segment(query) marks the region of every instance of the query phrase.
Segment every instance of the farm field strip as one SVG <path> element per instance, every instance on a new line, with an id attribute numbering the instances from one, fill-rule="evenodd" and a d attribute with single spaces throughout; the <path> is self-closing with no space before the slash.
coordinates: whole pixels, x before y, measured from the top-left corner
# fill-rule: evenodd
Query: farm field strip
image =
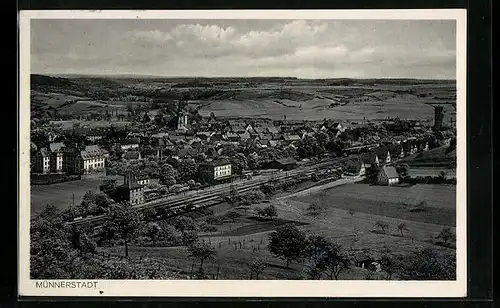
<path id="1" fill-rule="evenodd" d="M 421 201 L 426 201 L 428 207 L 455 209 L 456 185 L 432 184 L 418 184 L 408 187 L 386 186 L 373 185 L 358 183 L 354 183 L 356 184 L 339 186 L 322 192 L 317 198 L 326 197 L 350 197 L 362 200 L 370 200 L 378 202 L 398 203 L 412 205 L 416 204 Z M 455 200 L 452 202 L 449 200 Z"/>
<path id="2" fill-rule="evenodd" d="M 448 226 L 455 226 L 456 215 L 454 210 L 442 208 L 428 207 L 422 212 L 410 212 L 409 208 L 396 203 L 383 201 L 376 201 L 351 197 L 334 196 L 332 197 L 328 197 L 328 202 L 331 202 L 332 206 L 340 209 L 349 210 L 371 214 L 408 220 Z"/>
<path id="3" fill-rule="evenodd" d="M 307 203 L 296 201 L 291 201 L 289 205 L 277 204 L 279 210 L 280 216 L 284 219 L 301 221 L 308 224 L 301 228 L 312 232 L 316 232 L 328 230 L 329 235 L 333 231 L 333 236 L 348 235 L 353 235 L 355 230 L 358 232 L 369 233 L 373 230 L 377 230 L 376 222 L 380 220 L 389 223 L 390 227 L 388 234 L 380 234 L 380 236 L 390 237 L 399 236 L 397 226 L 404 221 L 409 230 L 404 232 L 408 237 L 418 241 L 428 241 L 431 234 L 435 236 L 441 231 L 444 225 L 425 223 L 416 221 L 360 212 L 354 212 L 352 217 L 347 210 L 330 207 L 317 216 L 312 216 L 306 215 Z M 450 229 L 455 230 L 454 226 Z"/>

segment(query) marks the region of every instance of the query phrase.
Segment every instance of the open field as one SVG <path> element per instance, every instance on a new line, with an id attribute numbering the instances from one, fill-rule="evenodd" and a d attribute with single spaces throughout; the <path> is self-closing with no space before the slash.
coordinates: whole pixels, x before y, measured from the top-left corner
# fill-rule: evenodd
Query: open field
<path id="1" fill-rule="evenodd" d="M 217 116 L 267 117 L 280 120 L 285 116 L 291 120 L 321 120 L 325 118 L 352 121 L 397 117 L 432 121 L 433 107 L 428 103 L 454 103 L 455 81 L 405 80 L 328 80 L 306 80 L 291 78 L 152 78 L 72 76 L 57 78 L 36 75 L 32 80 L 32 98 L 42 110 L 57 110 L 62 114 L 80 115 L 90 112 L 104 112 L 108 109 L 120 113 L 125 112 L 128 104 L 136 105 L 157 100 L 174 100 L 185 94 L 190 94 L 190 104 L 199 106 L 200 115 L 207 116 L 213 111 Z M 451 105 L 445 105 L 445 123 L 455 113 Z M 106 98 L 96 99 L 88 98 L 95 92 L 100 93 Z M 364 101 L 357 101 L 361 96 Z M 135 98 L 127 101 L 127 97 Z"/>
<path id="2" fill-rule="evenodd" d="M 432 121 L 434 111 L 432 106 L 426 104 L 417 97 L 409 95 L 400 95 L 384 100 L 378 100 L 374 99 L 366 102 L 351 102 L 344 105 L 334 105 L 337 101 L 323 96 L 311 99 L 292 102 L 285 100 L 278 100 L 270 98 L 262 98 L 255 100 L 224 100 L 208 101 L 199 111 L 201 115 L 206 116 L 213 112 L 218 116 L 231 116 L 235 114 L 245 117 L 267 117 L 275 119 L 282 119 L 286 115 L 287 119 L 294 120 L 304 119 L 311 120 L 321 120 L 325 118 L 329 118 L 347 120 L 378 119 L 383 119 L 389 117 L 395 117 L 425 120 Z M 450 111 L 447 115 L 451 113 L 451 107 Z M 449 121 L 448 118 L 444 121 Z"/>
<path id="3" fill-rule="evenodd" d="M 456 178 L 456 170 L 454 169 L 445 168 L 437 167 L 420 167 L 412 166 L 412 167 L 408 169 L 408 176 L 413 177 L 426 177 L 428 176 L 435 177 L 439 176 L 442 171 L 444 171 L 447 178 Z"/>
<path id="4" fill-rule="evenodd" d="M 455 226 L 456 186 L 452 185 L 435 185 L 419 184 L 409 187 L 385 186 L 380 186 L 365 184 L 353 184 L 336 187 L 316 195 L 311 195 L 297 198 L 297 200 L 304 202 L 311 202 L 315 200 L 336 208 L 371 214 L 421 222 L 452 226 Z M 421 202 L 426 202 L 425 211 L 419 212 L 411 212 L 409 208 Z"/>
<path id="5" fill-rule="evenodd" d="M 444 201 L 454 200 L 454 188 L 442 185 L 416 185 L 410 188 L 371 186 L 363 184 L 346 184 L 318 193 L 297 197 L 274 199 L 270 201 L 278 208 L 278 218 L 272 221 L 259 219 L 253 215 L 255 208 L 266 206 L 270 203 L 253 204 L 246 214 L 241 210 L 242 217 L 236 218 L 234 222 L 226 222 L 217 226 L 217 231 L 213 233 L 199 233 L 201 240 L 210 244 L 217 252 L 216 258 L 205 262 L 204 269 L 209 276 L 216 275 L 219 266 L 219 279 L 250 279 L 249 264 L 257 257 L 268 265 L 259 279 L 304 279 L 306 266 L 295 262 L 286 268 L 283 261 L 270 254 L 267 248 L 269 234 L 279 225 L 286 223 L 293 223 L 308 234 L 321 234 L 342 245 L 351 258 L 356 252 L 364 252 L 375 258 L 385 253 L 405 254 L 426 247 L 432 247 L 438 250 L 454 251 L 454 248 L 447 248 L 436 245 L 435 237 L 447 224 L 454 225 L 454 206 Z M 189 257 L 186 247 L 140 247 L 132 246 L 129 254 L 133 258 L 156 258 L 167 260 L 172 271 L 187 277 L 192 273 L 193 261 Z M 387 189 L 401 189 L 399 193 L 394 190 L 392 202 L 403 202 L 408 199 L 427 199 L 429 205 L 427 211 L 438 218 L 430 218 L 429 214 L 417 216 L 395 215 L 390 212 L 395 208 L 389 201 Z M 319 195 L 330 204 L 320 215 L 312 216 L 307 213 L 308 205 Z M 353 267 L 340 275 L 340 279 L 365 279 L 368 270 L 360 268 Z M 123 255 L 123 247 L 103 247 L 99 249 L 106 254 Z M 336 202 L 332 204 L 330 201 L 339 196 L 357 196 L 364 206 L 352 201 L 354 197 L 342 200 L 347 206 Z M 390 224 L 386 233 L 379 232 L 375 224 L 380 219 Z M 389 210 L 379 211 L 378 203 L 359 197 L 363 195 L 369 196 L 375 200 L 386 200 L 383 207 Z M 402 236 L 396 227 L 404 221 L 408 228 Z M 227 204 L 218 208 L 217 214 L 223 214 L 224 210 L 228 210 L 232 207 Z M 376 273 L 374 279 L 382 279 L 382 274 Z M 194 271 L 199 266 L 195 262 Z M 451 227 L 454 233 L 456 228 Z"/>
<path id="6" fill-rule="evenodd" d="M 31 202 L 31 215 L 35 216 L 43 210 L 48 203 L 55 205 L 60 208 L 64 209 L 72 205 L 73 199 L 73 193 L 74 195 L 74 200 L 75 204 L 79 204 L 87 191 L 99 192 L 99 187 L 102 183 L 102 179 L 86 179 L 84 180 L 80 180 L 48 185 L 31 185 L 30 188 L 31 192 L 30 196 Z"/>
<path id="7" fill-rule="evenodd" d="M 52 124 L 59 127 L 64 130 L 70 130 L 75 127 L 73 126 L 78 123 L 79 127 L 98 128 L 106 128 L 111 126 L 111 125 L 115 127 L 124 127 L 128 125 L 132 122 L 124 121 L 111 121 L 113 122 L 101 120 L 103 121 L 92 121 L 70 120 L 62 120 L 60 121 L 51 121 Z"/>

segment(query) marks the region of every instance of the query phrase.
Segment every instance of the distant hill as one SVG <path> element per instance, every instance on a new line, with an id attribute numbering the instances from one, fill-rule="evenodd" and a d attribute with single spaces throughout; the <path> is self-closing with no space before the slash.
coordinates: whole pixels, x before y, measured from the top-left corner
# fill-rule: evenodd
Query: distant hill
<path id="1" fill-rule="evenodd" d="M 31 89 L 35 90 L 40 87 L 59 87 L 63 88 L 72 87 L 76 87 L 77 85 L 71 81 L 65 78 L 57 77 L 53 77 L 44 75 L 32 74 L 30 79 L 31 79 L 30 83 L 31 87 Z"/>

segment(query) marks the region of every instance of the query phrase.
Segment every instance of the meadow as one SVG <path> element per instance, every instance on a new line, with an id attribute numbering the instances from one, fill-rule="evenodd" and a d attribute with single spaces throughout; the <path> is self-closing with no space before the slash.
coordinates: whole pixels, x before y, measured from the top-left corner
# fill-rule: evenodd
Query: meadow
<path id="1" fill-rule="evenodd" d="M 70 207 L 73 203 L 73 194 L 75 205 L 80 203 L 83 197 L 87 191 L 99 192 L 99 187 L 102 183 L 102 179 L 97 178 L 95 179 L 86 179 L 48 185 L 31 185 L 30 188 L 31 215 L 35 216 L 43 210 L 48 203 L 52 204 L 62 209 Z"/>
<path id="2" fill-rule="evenodd" d="M 303 264 L 294 262 L 287 269 L 283 261 L 270 254 L 267 248 L 269 235 L 278 226 L 285 223 L 292 223 L 308 234 L 321 234 L 342 245 L 347 254 L 352 258 L 357 253 L 363 252 L 375 258 L 387 253 L 403 254 L 427 247 L 432 247 L 439 250 L 454 251 L 453 243 L 451 247 L 441 247 L 435 238 L 443 228 L 449 226 L 455 233 L 454 187 L 442 185 L 416 185 L 410 188 L 371 186 L 364 184 L 347 184 L 307 195 L 275 198 L 268 202 L 252 205 L 246 212 L 238 210 L 241 216 L 232 221 L 226 221 L 217 226 L 217 231 L 209 233 L 199 233 L 200 240 L 209 243 L 217 252 L 216 259 L 205 261 L 204 270 L 211 277 L 221 279 L 250 279 L 249 265 L 257 258 L 268 265 L 258 279 L 305 279 L 307 267 Z M 131 259 L 148 258 L 156 258 L 166 261 L 171 269 L 182 277 L 188 277 L 199 265 L 190 258 L 186 247 L 142 247 L 132 246 L 130 250 Z M 271 220 L 261 220 L 254 214 L 256 208 L 268 206 L 274 204 L 278 211 L 278 218 Z M 425 199 L 428 205 L 422 213 L 411 213 L 395 205 Z M 368 270 L 354 266 L 341 274 L 339 279 L 365 279 Z M 307 209 L 312 202 L 319 199 L 325 206 L 320 215 L 310 215 Z M 123 247 L 100 247 L 100 253 L 115 255 L 123 255 Z M 216 206 L 216 215 L 222 215 L 232 208 L 229 204 Z M 379 220 L 387 223 L 389 227 L 384 234 L 375 224 Z M 396 226 L 404 222 L 408 229 L 401 234 Z M 383 273 L 375 273 L 372 279 L 382 279 Z"/>

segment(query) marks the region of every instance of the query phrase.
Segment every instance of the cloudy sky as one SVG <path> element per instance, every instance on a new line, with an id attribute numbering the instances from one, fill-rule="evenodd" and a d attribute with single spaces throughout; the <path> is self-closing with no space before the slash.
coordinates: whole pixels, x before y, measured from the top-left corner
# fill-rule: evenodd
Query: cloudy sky
<path id="1" fill-rule="evenodd" d="M 454 79 L 456 66 L 455 45 L 455 21 L 393 20 L 388 21 L 362 20 L 154 20 L 57 20 L 38 19 L 31 22 L 31 73 L 60 74 L 131 74 L 169 76 L 286 76 L 306 78 L 437 78 Z"/>

